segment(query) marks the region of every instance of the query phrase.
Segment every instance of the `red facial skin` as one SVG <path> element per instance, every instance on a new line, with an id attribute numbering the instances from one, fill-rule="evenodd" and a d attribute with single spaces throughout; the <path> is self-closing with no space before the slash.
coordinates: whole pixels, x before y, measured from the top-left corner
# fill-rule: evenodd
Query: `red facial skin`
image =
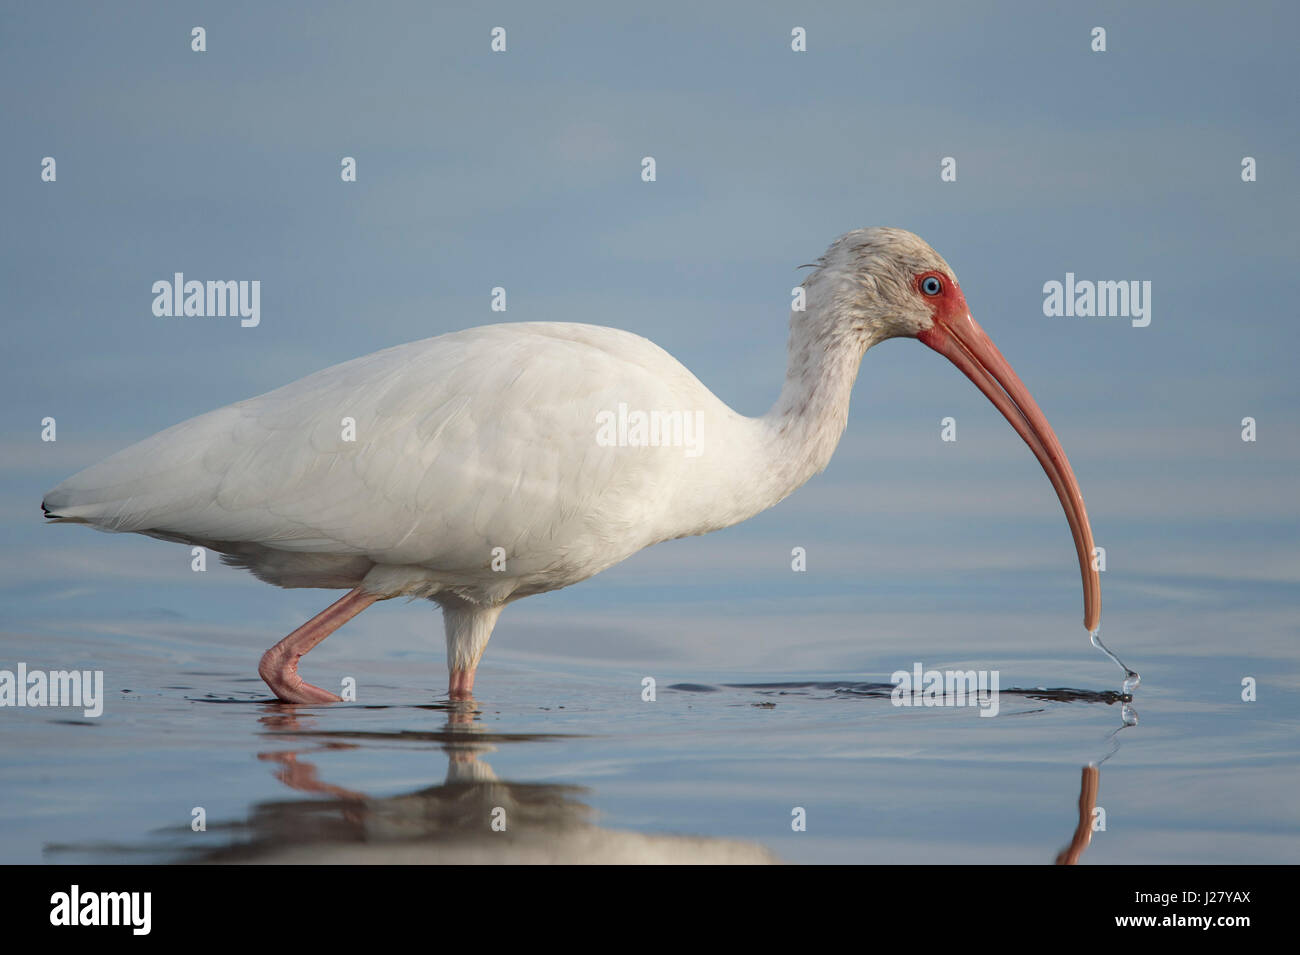
<path id="1" fill-rule="evenodd" d="M 955 280 L 939 271 L 926 271 L 915 276 L 914 285 L 918 297 L 930 307 L 934 324 L 917 335 L 918 339 L 953 362 L 995 405 L 1035 454 L 1054 487 L 1065 511 L 1075 543 L 1083 582 L 1086 628 L 1092 633 L 1099 625 L 1101 601 L 1099 574 L 1092 564 L 1094 543 L 1083 498 L 1068 460 L 1050 425 L 1027 389 L 997 348 L 970 315 L 966 301 Z M 922 292 L 922 284 L 930 276 L 942 283 L 938 294 L 931 296 Z"/>

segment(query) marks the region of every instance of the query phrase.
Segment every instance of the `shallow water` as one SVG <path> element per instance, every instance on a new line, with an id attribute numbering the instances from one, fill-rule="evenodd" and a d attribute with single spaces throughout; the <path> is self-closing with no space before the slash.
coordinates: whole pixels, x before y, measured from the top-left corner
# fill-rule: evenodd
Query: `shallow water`
<path id="1" fill-rule="evenodd" d="M 1128 610 L 1129 643 L 1108 637 L 1144 680 L 1126 710 L 1119 671 L 1089 645 L 1086 634 L 1045 636 L 1052 623 L 1029 615 L 903 613 L 844 623 L 839 613 L 809 618 L 798 638 L 777 612 L 711 619 L 670 606 L 582 612 L 542 601 L 530 615 L 524 602 L 488 650 L 473 706 L 445 702 L 445 672 L 432 634 L 437 616 L 421 603 L 362 616 L 368 626 L 341 630 L 303 663 L 306 677 L 325 685 L 341 674 L 356 676 L 360 703 L 291 707 L 270 703 L 254 669 L 266 632 L 220 629 L 161 613 L 107 630 L 84 620 L 42 621 L 49 634 L 6 632 L 0 642 L 4 666 L 91 666 L 107 671 L 105 713 L 93 720 L 69 709 L 10 708 L 0 778 L 0 862 L 329 861 L 696 861 L 1052 863 L 1075 836 L 1085 766 L 1099 766 L 1097 801 L 1106 826 L 1077 848 L 1080 863 L 1197 862 L 1293 862 L 1300 854 L 1296 785 L 1297 692 L 1294 667 L 1281 661 L 1293 624 L 1287 614 L 1252 613 L 1254 632 L 1221 644 L 1217 629 L 1241 615 L 1209 609 L 1172 641 L 1160 629 L 1167 612 Z M 1002 690 L 995 719 L 971 707 L 897 707 L 889 697 L 889 673 L 917 663 L 936 668 L 997 668 Z M 624 634 L 588 649 L 581 634 L 623 617 L 664 641 L 652 650 Z M 1259 702 L 1239 701 L 1243 674 L 1259 679 Z M 248 584 L 269 608 L 287 595 Z M 850 672 L 849 658 L 878 662 L 873 672 Z M 206 832 L 190 828 L 195 806 L 206 812 Z M 654 702 L 641 698 L 646 675 L 657 680 Z M 689 637 L 705 623 L 714 631 L 707 645 Z M 795 809 L 804 809 L 806 831 L 792 830 Z"/>

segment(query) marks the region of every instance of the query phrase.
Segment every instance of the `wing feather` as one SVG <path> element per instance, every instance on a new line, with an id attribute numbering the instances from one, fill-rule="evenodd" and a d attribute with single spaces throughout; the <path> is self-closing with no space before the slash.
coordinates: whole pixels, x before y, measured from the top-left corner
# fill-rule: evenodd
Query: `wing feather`
<path id="1" fill-rule="evenodd" d="M 392 348 L 329 368 L 273 391 L 191 419 L 135 444 L 58 485 L 44 503 L 55 519 L 85 521 L 107 530 L 151 533 L 178 539 L 251 543 L 290 552 L 365 556 L 377 562 L 443 567 L 486 566 L 495 546 L 526 562 L 564 561 L 568 551 L 597 546 L 592 538 L 625 536 L 634 550 L 656 505 L 677 479 L 673 455 L 618 454 L 596 445 L 596 412 L 624 403 L 645 408 L 725 407 L 669 354 L 638 335 L 595 326 L 551 323 L 486 326 Z M 344 440 L 344 418 L 355 421 L 355 441 Z"/>

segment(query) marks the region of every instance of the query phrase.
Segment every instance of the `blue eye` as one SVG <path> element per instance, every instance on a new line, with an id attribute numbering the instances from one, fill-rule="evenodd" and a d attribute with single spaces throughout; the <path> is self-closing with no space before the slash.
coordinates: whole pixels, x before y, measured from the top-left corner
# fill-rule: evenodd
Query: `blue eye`
<path id="1" fill-rule="evenodd" d="M 923 293 L 928 296 L 936 296 L 942 291 L 943 287 L 941 282 L 936 276 L 927 276 L 921 283 L 921 289 Z"/>

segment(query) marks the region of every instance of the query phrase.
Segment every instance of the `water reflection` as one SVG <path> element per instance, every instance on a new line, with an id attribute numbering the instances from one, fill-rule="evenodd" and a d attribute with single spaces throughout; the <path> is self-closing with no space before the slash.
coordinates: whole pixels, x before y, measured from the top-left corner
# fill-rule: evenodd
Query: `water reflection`
<path id="1" fill-rule="evenodd" d="M 1109 751 L 1096 763 L 1090 763 L 1082 768 L 1078 806 L 1078 820 L 1070 842 L 1057 856 L 1055 861 L 1057 865 L 1076 865 L 1090 843 L 1096 822 L 1097 798 L 1100 786 L 1100 766 L 1117 753 L 1120 747 L 1119 732 L 1138 724 L 1138 718 L 1130 697 L 1125 694 L 1121 710 L 1121 725 L 1106 738 L 1111 743 Z"/>
<path id="2" fill-rule="evenodd" d="M 1057 865 L 1073 865 L 1077 863 L 1090 842 L 1093 830 L 1094 812 L 1099 785 L 1100 775 L 1099 766 L 1091 764 L 1083 767 L 1078 805 L 1078 822 L 1069 845 L 1058 854 L 1055 861 Z"/>
<path id="3" fill-rule="evenodd" d="M 233 722 L 257 728 L 249 750 L 287 790 L 285 797 L 250 802 L 242 819 L 208 819 L 207 832 L 195 834 L 185 825 L 155 831 L 142 845 L 47 846 L 47 854 L 71 853 L 188 863 L 769 863 L 780 860 L 758 843 L 709 838 L 654 835 L 600 827 L 587 787 L 563 783 L 510 781 L 499 777 L 486 758 L 501 747 L 582 741 L 580 734 L 498 732 L 485 725 L 473 701 L 407 706 L 322 709 L 230 700 L 218 701 L 249 708 Z M 1120 704 L 1120 725 L 1103 741 L 1106 749 L 1083 769 L 1077 800 L 1077 824 L 1066 847 L 1054 856 L 1057 864 L 1078 864 L 1091 841 L 1102 765 L 1119 751 L 1119 732 L 1137 723 L 1129 694 L 1065 688 L 1008 689 L 1001 694 L 1050 704 Z M 672 688 L 695 693 L 740 692 L 743 706 L 775 706 L 775 698 L 874 701 L 891 696 L 892 683 L 786 683 L 712 685 L 678 684 Z M 447 761 L 440 782 L 397 794 L 374 795 L 329 775 L 365 780 L 374 770 L 389 780 L 412 752 L 432 754 Z M 378 724 L 359 718 L 363 710 L 389 710 Z M 385 751 L 405 754 L 400 761 L 385 759 Z M 1052 846 L 1044 846 L 1043 862 L 1052 859 Z M 1076 794 L 1061 792 L 1061 806 Z M 1020 715 L 1041 712 L 1037 706 Z"/>
<path id="4" fill-rule="evenodd" d="M 518 783 L 500 779 L 483 757 L 502 743 L 543 742 L 564 737 L 557 734 L 494 734 L 477 722 L 472 701 L 448 704 L 444 726 L 434 731 L 367 732 L 319 730 L 313 717 L 300 715 L 294 707 L 270 703 L 260 721 L 277 743 L 300 744 L 291 748 L 262 751 L 257 758 L 274 765 L 276 777 L 287 786 L 313 798 L 262 802 L 253 806 L 247 820 L 221 827 L 233 841 L 223 848 L 195 852 L 181 862 L 333 863 L 770 863 L 778 860 L 757 844 L 716 839 L 649 835 L 603 828 L 593 824 L 594 811 L 581 799 L 589 792 L 585 787 L 551 783 Z M 447 757 L 447 770 L 442 783 L 398 796 L 375 797 L 322 780 L 311 756 L 376 745 L 407 744 L 429 744 Z"/>
<path id="5" fill-rule="evenodd" d="M 325 858 L 300 861 L 651 861 L 646 854 L 669 854 L 663 861 L 777 861 L 758 846 L 707 839 L 667 839 L 598 828 L 591 823 L 591 809 L 580 799 L 588 790 L 572 785 L 507 783 L 499 779 L 482 756 L 495 750 L 494 743 L 543 741 L 541 734 L 492 734 L 477 721 L 471 704 L 449 704 L 447 720 L 441 731 L 388 733 L 324 731 L 311 728 L 289 707 L 271 705 L 261 722 L 280 739 L 302 741 L 306 748 L 259 753 L 260 758 L 277 764 L 277 777 L 293 790 L 336 797 L 333 801 L 310 800 L 261 804 L 243 827 L 246 842 L 205 855 L 203 861 L 298 861 L 306 847 L 321 849 Z M 376 799 L 322 782 L 306 755 L 358 746 L 345 740 L 384 741 L 422 739 L 436 745 L 449 759 L 444 783 L 401 797 Z M 1108 750 L 1098 762 L 1083 766 L 1078 801 L 1078 823 L 1068 846 L 1056 855 L 1056 865 L 1077 865 L 1091 841 L 1102 765 L 1119 750 L 1119 731 L 1137 724 L 1129 694 L 1064 688 L 1011 689 L 1003 693 L 1040 701 L 1121 704 L 1121 725 L 1107 737 Z M 727 685 L 765 695 L 805 694 L 820 691 L 853 697 L 889 697 L 893 684 L 780 683 Z M 338 845 L 358 843 L 369 848 L 338 860 Z M 506 819 L 506 834 L 492 831 L 490 819 Z M 705 693 L 711 686 L 679 684 L 676 688 Z M 302 820 L 309 815 L 311 823 L 303 832 Z"/>
<path id="6" fill-rule="evenodd" d="M 1117 753 L 1120 747 L 1119 732 L 1138 724 L 1138 716 L 1133 706 L 1132 687 L 1127 682 L 1123 691 L 1099 691 L 1061 687 L 1055 688 L 1011 688 L 999 691 L 1001 695 L 1046 702 L 1121 704 L 1120 725 L 1107 736 L 1108 750 L 1100 760 L 1083 766 L 1078 801 L 1078 821 L 1069 844 L 1055 856 L 1056 865 L 1076 865 L 1090 843 L 1096 822 L 1095 813 L 1100 782 L 1100 766 Z M 727 684 L 730 688 L 745 689 L 769 696 L 829 694 L 833 697 L 891 699 L 897 686 L 893 683 L 847 683 L 835 682 L 799 682 Z M 698 684 L 678 684 L 669 688 L 692 692 L 707 692 L 715 688 Z"/>

